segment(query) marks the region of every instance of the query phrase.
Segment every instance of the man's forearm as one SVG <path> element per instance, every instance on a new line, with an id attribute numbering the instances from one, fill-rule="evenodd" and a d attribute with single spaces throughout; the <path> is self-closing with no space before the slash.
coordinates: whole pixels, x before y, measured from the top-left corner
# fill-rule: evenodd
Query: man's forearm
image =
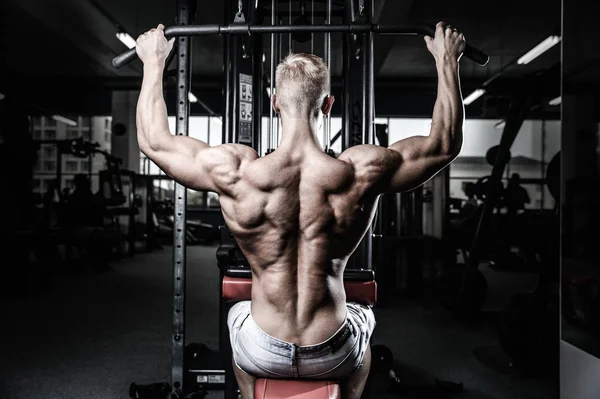
<path id="1" fill-rule="evenodd" d="M 136 117 L 138 137 L 140 147 L 143 151 L 144 147 L 156 150 L 160 148 L 163 143 L 171 138 L 168 125 L 168 116 L 163 94 L 163 65 L 157 64 L 144 64 L 144 72 L 142 85 L 140 95 L 138 100 Z"/>
<path id="2" fill-rule="evenodd" d="M 460 87 L 458 69 L 458 62 L 455 60 L 439 60 L 435 63 L 438 74 L 438 86 L 437 97 L 433 112 L 431 132 L 429 137 L 435 141 L 437 149 L 440 153 L 455 155 L 459 152 L 462 146 L 463 120 L 464 122 L 464 107 Z"/>

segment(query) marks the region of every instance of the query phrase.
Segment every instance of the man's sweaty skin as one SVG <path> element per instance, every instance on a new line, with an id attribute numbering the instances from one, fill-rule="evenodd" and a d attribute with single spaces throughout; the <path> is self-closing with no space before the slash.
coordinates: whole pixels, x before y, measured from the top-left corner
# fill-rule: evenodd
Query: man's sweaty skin
<path id="1" fill-rule="evenodd" d="M 226 144 L 213 147 L 191 137 L 171 135 L 168 128 L 166 107 L 163 96 L 162 75 L 166 59 L 173 46 L 173 39 L 166 42 L 162 25 L 141 36 L 137 42 L 137 52 L 144 65 L 144 77 L 137 110 L 138 139 L 141 150 L 172 178 L 191 189 L 218 192 L 225 220 L 252 268 L 252 315 L 258 325 L 269 335 L 299 345 L 310 345 L 325 341 L 345 322 L 346 310 L 343 273 L 347 260 L 363 237 L 373 218 L 376 201 L 381 193 L 406 191 L 423 184 L 451 162 L 458 154 L 462 145 L 463 107 L 459 84 L 458 63 L 465 46 L 464 36 L 440 22 L 436 27 L 435 38 L 424 38 L 435 60 L 438 74 L 438 89 L 430 135 L 407 138 L 385 148 L 373 145 L 361 145 L 349 148 L 336 159 L 325 154 L 315 136 L 323 117 L 289 118 L 278 108 L 276 96 L 272 96 L 275 110 L 282 113 L 282 138 L 280 148 L 268 155 L 260 158 L 254 150 L 244 145 Z M 328 115 L 334 99 L 329 96 L 321 112 Z"/>

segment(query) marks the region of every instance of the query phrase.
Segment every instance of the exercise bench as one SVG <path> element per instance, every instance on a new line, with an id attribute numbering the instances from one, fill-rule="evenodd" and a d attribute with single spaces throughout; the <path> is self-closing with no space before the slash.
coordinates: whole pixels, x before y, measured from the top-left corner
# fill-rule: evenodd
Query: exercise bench
<path id="1" fill-rule="evenodd" d="M 341 399 L 340 386 L 336 381 L 322 380 L 306 380 L 258 378 L 255 385 L 255 399 L 282 399 L 286 398 L 305 399 Z M 376 303 L 377 293 L 377 285 L 374 279 L 374 270 L 349 269 L 344 272 L 344 285 L 348 302 L 354 302 L 366 305 L 372 306 Z M 225 274 L 222 281 L 222 300 L 229 302 L 234 302 L 251 299 L 252 282 L 250 269 L 230 268 Z"/>

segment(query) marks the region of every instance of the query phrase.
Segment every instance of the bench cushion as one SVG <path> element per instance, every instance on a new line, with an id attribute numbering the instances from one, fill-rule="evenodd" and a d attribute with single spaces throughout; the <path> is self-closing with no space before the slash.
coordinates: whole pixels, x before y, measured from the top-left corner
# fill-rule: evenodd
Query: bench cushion
<path id="1" fill-rule="evenodd" d="M 290 399 L 294 398 L 301 399 L 340 399 L 340 389 L 339 385 L 331 381 L 317 381 L 295 380 L 288 380 L 266 379 L 261 378 L 256 380 L 255 389 L 255 399 Z"/>

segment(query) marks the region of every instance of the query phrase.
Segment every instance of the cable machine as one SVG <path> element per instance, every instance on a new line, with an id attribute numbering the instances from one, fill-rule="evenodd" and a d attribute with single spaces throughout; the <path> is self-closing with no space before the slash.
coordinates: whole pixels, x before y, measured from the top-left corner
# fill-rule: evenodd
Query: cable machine
<path id="1" fill-rule="evenodd" d="M 278 9 L 285 0 L 270 0 L 270 25 L 262 25 L 266 1 L 238 0 L 224 0 L 224 25 L 192 25 L 196 13 L 195 0 L 177 0 L 177 25 L 165 28 L 166 38 L 177 37 L 177 106 L 176 135 L 189 135 L 189 108 L 188 95 L 191 79 L 191 36 L 224 35 L 223 142 L 250 145 L 261 155 L 261 134 L 265 87 L 268 82 L 268 97 L 275 92 L 275 68 L 282 55 L 282 34 L 289 34 L 289 51 L 293 49 L 292 38 L 310 36 L 312 50 L 314 50 L 314 33 L 324 33 L 324 60 L 329 67 L 332 62 L 331 49 L 331 33 L 341 33 L 343 40 L 343 67 L 344 83 L 342 145 L 343 149 L 356 145 L 374 142 L 374 82 L 373 45 L 375 34 L 426 34 L 434 37 L 435 27 L 423 24 L 383 25 L 373 24 L 373 0 L 361 0 L 357 6 L 355 0 L 343 0 L 343 25 L 332 24 L 332 0 L 325 0 L 324 25 L 309 24 L 315 20 L 315 0 L 311 0 L 311 22 L 306 16 L 306 1 L 301 1 L 301 14 L 304 18 L 292 23 L 292 5 L 288 0 L 288 24 L 284 25 Z M 231 352 L 226 324 L 226 309 L 221 305 L 220 322 L 219 350 L 214 351 L 201 344 L 185 344 L 186 217 L 187 191 L 184 186 L 175 183 L 174 200 L 172 369 L 171 383 L 160 383 L 143 386 L 131 384 L 129 395 L 136 398 L 182 398 L 186 397 L 203 398 L 210 389 L 224 389 L 226 398 L 235 398 L 237 391 L 230 358 L 224 358 L 223 354 Z M 370 228 L 348 265 L 345 279 L 351 287 L 353 282 L 365 282 L 365 275 L 372 280 L 372 231 Z M 223 279 L 233 274 L 246 275 L 249 269 L 241 252 L 236 254 L 232 236 L 226 229 L 221 229 L 222 244 L 217 254 Z M 266 154 L 274 151 L 279 141 L 279 119 L 273 127 L 274 114 L 270 105 Z M 270 65 L 269 78 L 264 77 L 263 35 L 270 35 Z M 467 44 L 464 55 L 482 65 L 487 64 L 488 56 Z M 113 59 L 113 66 L 120 68 L 137 57 L 135 48 Z M 331 118 L 327 117 L 324 124 L 323 139 L 324 150 L 330 152 L 331 141 Z M 203 358 L 214 367 L 197 368 L 192 366 L 198 358 Z M 233 23 L 228 22 L 235 9 Z M 224 296 L 222 284 L 219 295 Z M 361 85 L 351 84 L 360 80 Z"/>

